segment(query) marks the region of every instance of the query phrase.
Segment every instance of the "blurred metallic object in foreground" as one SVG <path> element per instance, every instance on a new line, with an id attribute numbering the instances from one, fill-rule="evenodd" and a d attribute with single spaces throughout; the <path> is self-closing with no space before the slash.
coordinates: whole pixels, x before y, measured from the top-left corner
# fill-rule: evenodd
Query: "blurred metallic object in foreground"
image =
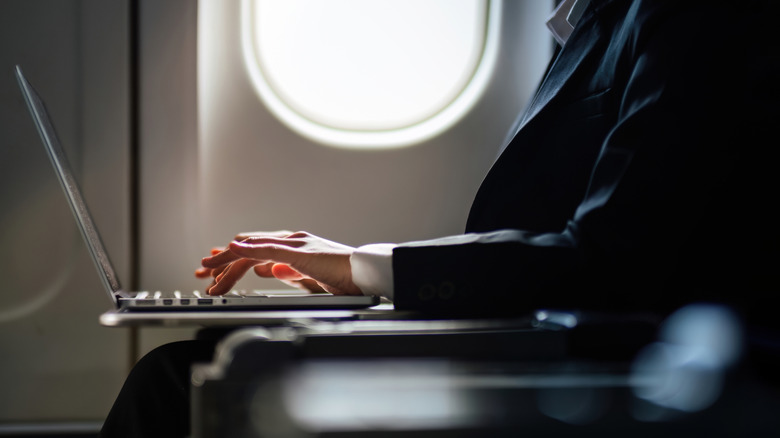
<path id="1" fill-rule="evenodd" d="M 743 346 L 743 339 L 741 323 L 733 312 L 726 307 L 708 304 L 698 304 L 685 307 L 672 314 L 661 328 L 658 342 L 649 345 L 642 350 L 634 362 L 632 369 L 632 379 L 640 379 L 644 383 L 633 386 L 635 395 L 657 406 L 685 412 L 697 412 L 710 407 L 721 395 L 727 370 L 740 359 Z M 654 412 L 646 407 L 635 412 L 638 419 L 651 420 Z"/>

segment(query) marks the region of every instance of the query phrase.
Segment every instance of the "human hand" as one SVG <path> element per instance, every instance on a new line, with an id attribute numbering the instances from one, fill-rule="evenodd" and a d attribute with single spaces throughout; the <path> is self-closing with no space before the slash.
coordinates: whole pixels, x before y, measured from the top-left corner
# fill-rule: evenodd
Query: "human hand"
<path id="1" fill-rule="evenodd" d="M 273 232 L 251 232 L 239 233 L 234 237 L 234 241 L 242 241 L 250 237 L 272 236 L 282 238 L 288 236 L 293 233 L 289 231 L 277 231 Z M 215 268 L 200 267 L 195 272 L 195 277 L 202 279 L 212 278 L 216 279 L 229 265 L 225 265 Z M 273 278 L 274 277 L 271 271 L 271 267 L 274 263 L 270 263 L 265 265 L 256 265 L 255 268 L 256 273 L 260 276 Z M 214 256 L 226 250 L 226 247 L 215 247 L 210 250 L 210 254 Z M 209 288 L 215 284 L 213 283 Z"/>
<path id="2" fill-rule="evenodd" d="M 326 292 L 317 282 L 309 278 L 304 278 L 286 265 L 271 262 L 258 264 L 250 259 L 242 262 L 244 269 L 248 266 L 253 268 L 254 272 L 259 276 L 267 278 L 275 278 L 295 288 L 302 289 L 312 293 L 322 293 Z M 195 276 L 202 279 L 213 278 L 212 283 L 206 288 L 207 294 L 217 282 L 223 280 L 221 274 L 233 265 L 229 263 L 215 268 L 211 268 L 201 267 L 195 271 Z M 241 233 L 235 236 L 234 240 L 239 242 L 251 237 L 275 237 L 284 238 L 294 233 L 287 231 L 276 231 L 274 232 L 257 232 Z M 233 285 L 243 276 L 245 272 L 241 273 L 238 268 L 234 266 L 233 275 L 239 275 L 234 280 Z M 211 249 L 211 255 L 214 256 L 226 250 L 226 247 L 216 247 Z M 224 286 L 226 291 L 229 290 L 227 282 Z"/>
<path id="3" fill-rule="evenodd" d="M 212 249 L 212 256 L 202 259 L 202 267 L 195 273 L 199 278 L 214 277 L 214 281 L 207 291 L 208 295 L 220 295 L 228 292 L 242 276 L 252 268 L 258 276 L 274 277 L 288 283 L 311 290 L 323 290 L 334 294 L 347 295 L 362 295 L 360 289 L 352 282 L 350 260 L 354 248 L 324 239 L 305 232 L 284 232 L 259 232 L 239 234 L 233 242 L 225 249 Z"/>

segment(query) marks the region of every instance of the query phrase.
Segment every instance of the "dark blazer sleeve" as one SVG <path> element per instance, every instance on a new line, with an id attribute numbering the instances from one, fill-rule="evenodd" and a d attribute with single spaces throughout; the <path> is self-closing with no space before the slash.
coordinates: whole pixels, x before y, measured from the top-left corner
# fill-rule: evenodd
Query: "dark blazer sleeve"
<path id="1" fill-rule="evenodd" d="M 778 260 L 778 232 L 771 218 L 778 187 L 773 149 L 777 140 L 767 141 L 778 114 L 778 61 L 776 39 L 762 24 L 769 2 L 757 2 L 739 8 L 730 2 L 634 2 L 611 30 L 606 22 L 599 23 L 610 35 L 610 43 L 594 57 L 613 59 L 614 71 L 603 72 L 605 63 L 591 62 L 595 69 L 580 74 L 613 76 L 612 92 L 618 99 L 613 122 L 604 134 L 593 138 L 571 132 L 571 148 L 582 142 L 599 145 L 594 163 L 584 163 L 591 170 L 586 192 L 560 231 L 504 229 L 400 245 L 393 253 L 395 307 L 436 312 L 507 314 L 543 307 L 670 310 L 692 300 L 724 301 L 749 307 L 757 296 L 777 289 L 777 280 L 771 277 Z M 566 130 L 566 119 L 549 113 L 543 116 L 547 130 Z M 489 196 L 512 204 L 513 192 L 494 188 Z M 536 141 L 544 141 L 544 130 L 530 125 L 526 128 L 539 130 Z M 506 172 L 506 184 L 494 187 L 512 187 L 511 172 Z M 555 161 L 545 163 L 550 172 L 556 173 Z"/>

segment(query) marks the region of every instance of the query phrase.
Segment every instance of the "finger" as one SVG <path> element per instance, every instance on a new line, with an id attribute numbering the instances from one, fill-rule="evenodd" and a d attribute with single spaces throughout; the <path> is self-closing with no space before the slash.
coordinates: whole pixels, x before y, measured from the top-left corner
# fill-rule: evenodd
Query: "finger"
<path id="1" fill-rule="evenodd" d="M 211 277 L 215 279 L 217 279 L 225 270 L 229 268 L 231 264 L 226 264 L 228 265 L 224 265 L 217 268 L 211 269 Z"/>
<path id="2" fill-rule="evenodd" d="M 281 280 L 291 280 L 295 281 L 304 279 L 305 277 L 297 271 L 290 267 L 289 265 L 276 263 L 271 267 L 271 271 L 274 277 Z"/>
<path id="3" fill-rule="evenodd" d="M 209 290 L 215 286 L 216 285 L 216 281 L 217 280 L 213 279 L 212 280 L 209 285 L 209 286 L 206 287 L 205 291 L 206 295 L 209 295 Z"/>
<path id="4" fill-rule="evenodd" d="M 208 290 L 212 287 L 217 284 L 217 278 L 221 278 L 221 274 L 230 267 L 230 264 L 216 268 L 212 269 L 209 269 L 210 273 L 211 278 L 212 276 L 212 281 L 208 287 L 206 289 L 208 295 Z"/>
<path id="5" fill-rule="evenodd" d="M 220 274 L 214 278 L 214 284 L 206 291 L 210 295 L 221 295 L 230 291 L 235 285 L 251 267 L 247 260 L 243 260 L 232 264 Z"/>
<path id="6" fill-rule="evenodd" d="M 232 252 L 230 249 L 226 249 L 208 257 L 202 258 L 201 265 L 206 268 L 216 268 L 224 266 L 237 260 L 241 257 Z"/>
<path id="7" fill-rule="evenodd" d="M 209 278 L 216 275 L 212 275 L 212 269 L 202 267 L 195 270 L 195 277 L 200 279 L 204 279 Z M 212 256 L 216 255 L 225 250 L 225 248 L 214 247 L 209 251 Z"/>
<path id="8" fill-rule="evenodd" d="M 224 270 L 214 277 L 214 284 L 206 291 L 210 295 L 221 295 L 230 291 L 233 287 L 245 274 L 250 269 L 251 269 L 255 262 L 251 260 L 243 259 L 230 264 Z"/>
<path id="9" fill-rule="evenodd" d="M 212 269 L 208 268 L 204 268 L 202 267 L 195 270 L 195 277 L 200 279 L 204 279 L 209 278 L 212 276 Z"/>
<path id="10" fill-rule="evenodd" d="M 274 264 L 275 263 L 262 263 L 254 266 L 254 272 L 259 276 L 265 278 L 275 278 L 271 270 Z"/>
<path id="11" fill-rule="evenodd" d="M 242 278 L 247 271 L 253 267 L 256 262 L 252 260 L 243 259 L 230 264 L 229 267 L 216 277 L 215 278 L 215 284 L 207 290 L 207 295 L 222 295 L 232 290 L 233 286 Z"/>

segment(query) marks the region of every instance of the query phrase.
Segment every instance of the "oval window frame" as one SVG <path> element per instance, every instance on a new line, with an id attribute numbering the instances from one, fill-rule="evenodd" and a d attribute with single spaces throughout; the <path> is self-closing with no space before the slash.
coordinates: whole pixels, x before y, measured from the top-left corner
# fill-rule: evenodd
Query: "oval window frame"
<path id="1" fill-rule="evenodd" d="M 310 120 L 296 111 L 282 99 L 265 78 L 255 48 L 253 27 L 254 7 L 254 0 L 242 0 L 240 11 L 241 17 L 241 36 L 244 64 L 253 86 L 262 101 L 273 115 L 294 132 L 315 142 L 339 148 L 372 150 L 398 148 L 419 144 L 439 135 L 451 127 L 468 113 L 484 93 L 489 83 L 497 61 L 501 22 L 502 0 L 487 0 L 487 11 L 483 49 L 472 75 L 455 98 L 431 116 L 403 128 L 384 130 L 350 130 L 335 128 Z"/>

